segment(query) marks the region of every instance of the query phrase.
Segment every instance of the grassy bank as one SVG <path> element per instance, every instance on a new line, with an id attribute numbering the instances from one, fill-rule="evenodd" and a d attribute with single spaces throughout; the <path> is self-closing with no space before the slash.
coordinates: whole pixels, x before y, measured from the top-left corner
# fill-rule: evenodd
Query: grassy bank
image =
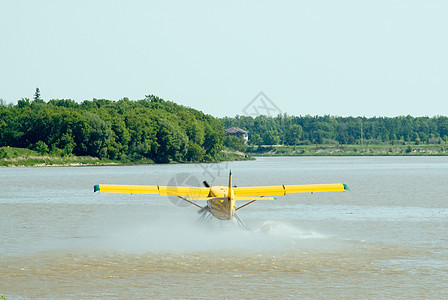
<path id="1" fill-rule="evenodd" d="M 9 147 L 0 147 L 0 167 L 30 166 L 74 166 L 87 165 L 114 164 L 110 161 L 99 160 L 98 158 L 90 157 L 81 157 L 73 156 L 65 157 L 46 155 L 42 155 L 35 151 L 29 149 Z"/>
<path id="2" fill-rule="evenodd" d="M 407 144 L 405 145 L 311 145 L 289 146 L 278 145 L 276 146 L 262 146 L 248 147 L 247 153 L 228 151 L 223 151 L 222 161 L 230 161 L 251 160 L 253 156 L 448 156 L 448 145 L 417 145 Z M 100 165 L 150 164 L 155 163 L 149 159 L 145 159 L 134 161 L 122 160 L 124 161 L 103 160 L 93 157 L 84 156 L 86 157 L 71 156 L 65 157 L 46 155 L 40 155 L 38 152 L 28 149 L 9 147 L 0 147 L 0 167 L 44 166 L 77 166 Z"/>
<path id="3" fill-rule="evenodd" d="M 247 153 L 251 155 L 264 156 L 448 156 L 448 145 L 442 145 L 436 144 L 424 145 L 406 144 L 404 145 L 311 145 L 289 146 L 277 145 L 279 146 L 269 146 L 249 147 Z"/>
<path id="4" fill-rule="evenodd" d="M 155 162 L 150 159 L 142 159 L 134 161 L 127 160 L 117 161 L 105 159 L 101 160 L 97 158 L 88 156 L 69 156 L 65 157 L 48 155 L 42 155 L 35 151 L 24 148 L 4 147 L 0 147 L 0 167 L 21 167 L 44 166 L 78 166 L 101 165 L 117 165 L 140 164 L 152 164 Z M 243 153 L 227 151 L 223 151 L 222 156 L 222 161 L 231 161 L 248 160 L 253 158 L 247 156 Z"/>

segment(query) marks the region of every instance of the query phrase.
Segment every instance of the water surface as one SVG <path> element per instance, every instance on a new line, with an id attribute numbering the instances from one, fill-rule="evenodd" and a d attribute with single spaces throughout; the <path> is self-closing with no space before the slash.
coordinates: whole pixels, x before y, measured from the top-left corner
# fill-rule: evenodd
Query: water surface
<path id="1" fill-rule="evenodd" d="M 192 164 L 92 167 L 0 168 L 0 293 L 9 298 L 148 298 L 345 298 L 448 298 L 448 159 L 444 157 L 291 157 L 264 158 L 254 161 L 196 165 Z M 351 192 L 285 195 L 273 201 L 260 201 L 238 211 L 251 230 L 243 231 L 234 222 L 197 223 L 197 208 L 176 206 L 165 197 L 140 195 L 93 194 L 93 185 L 101 183 L 166 185 L 174 179 L 186 185 L 206 180 L 212 184 L 226 185 L 230 168 L 236 186 L 323 183 L 347 183 Z"/>

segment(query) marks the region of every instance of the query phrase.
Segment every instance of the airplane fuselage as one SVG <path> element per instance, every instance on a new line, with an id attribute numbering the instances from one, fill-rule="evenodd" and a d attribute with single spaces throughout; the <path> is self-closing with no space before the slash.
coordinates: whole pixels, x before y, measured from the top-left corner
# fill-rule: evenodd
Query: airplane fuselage
<path id="1" fill-rule="evenodd" d="M 222 220 L 228 220 L 234 217 L 235 213 L 236 202 L 233 198 L 233 190 L 230 185 L 230 187 L 214 186 L 216 187 L 211 187 L 211 191 L 210 193 L 213 198 L 207 201 L 208 211 L 215 217 Z"/>

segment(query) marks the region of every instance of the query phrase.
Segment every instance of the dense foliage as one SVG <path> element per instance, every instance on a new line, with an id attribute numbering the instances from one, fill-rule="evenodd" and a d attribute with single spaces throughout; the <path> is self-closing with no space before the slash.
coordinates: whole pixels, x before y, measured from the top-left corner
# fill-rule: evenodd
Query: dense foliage
<path id="1" fill-rule="evenodd" d="M 199 111 L 150 95 L 140 101 L 131 101 L 126 98 L 119 101 L 96 99 L 79 103 L 72 100 L 51 100 L 47 103 L 36 96 L 34 100 L 20 99 L 16 105 L 0 105 L 0 146 L 30 148 L 42 154 L 48 153 L 65 156 L 72 155 L 134 161 L 148 158 L 156 162 L 185 161 L 215 161 L 220 159 L 224 130 L 220 121 Z"/>
<path id="2" fill-rule="evenodd" d="M 226 117 L 221 119 L 225 128 L 236 127 L 249 131 L 249 143 L 253 145 L 273 145 L 282 144 L 289 145 L 312 144 L 355 144 L 366 143 L 375 144 L 388 143 L 392 144 L 409 142 L 433 144 L 446 143 L 448 139 L 448 117 L 441 116 L 435 117 L 422 117 L 402 116 L 389 118 L 385 117 L 375 117 L 371 118 L 361 117 L 310 116 L 289 116 L 285 114 L 276 117 L 256 116 L 258 117 L 240 116 L 233 118 Z"/>
<path id="3" fill-rule="evenodd" d="M 174 161 L 206 162 L 223 160 L 222 146 L 238 151 L 245 151 L 247 146 L 242 139 L 224 135 L 224 128 L 239 127 L 249 132 L 249 145 L 280 145 L 335 144 L 343 145 L 366 144 L 439 144 L 448 142 L 448 117 L 419 117 L 403 116 L 390 118 L 384 117 L 373 117 L 297 116 L 279 115 L 275 117 L 258 116 L 254 118 L 249 116 L 225 117 L 220 120 L 196 110 L 173 103 L 151 95 L 142 100 L 132 101 L 126 98 L 116 101 L 100 99 L 78 103 L 72 100 L 51 100 L 47 102 L 40 99 L 40 91 L 36 89 L 34 100 L 22 99 L 15 105 L 6 105 L 0 98 L 0 147 L 5 146 L 31 149 L 43 155 L 50 154 L 58 156 L 89 156 L 105 159 L 128 161 L 150 160 L 163 163 Z M 0 155 L 0 159 L 6 154 L 4 150 Z"/>

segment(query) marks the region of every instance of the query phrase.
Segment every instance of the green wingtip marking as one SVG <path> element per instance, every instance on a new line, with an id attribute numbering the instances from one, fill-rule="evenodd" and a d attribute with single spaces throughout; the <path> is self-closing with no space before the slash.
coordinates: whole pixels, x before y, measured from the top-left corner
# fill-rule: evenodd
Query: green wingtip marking
<path id="1" fill-rule="evenodd" d="M 343 184 L 344 188 L 344 190 L 350 191 L 349 187 L 347 186 L 349 185 Z"/>
<path id="2" fill-rule="evenodd" d="M 94 192 L 96 192 L 100 191 L 100 189 L 99 185 L 95 185 L 94 188 Z"/>

